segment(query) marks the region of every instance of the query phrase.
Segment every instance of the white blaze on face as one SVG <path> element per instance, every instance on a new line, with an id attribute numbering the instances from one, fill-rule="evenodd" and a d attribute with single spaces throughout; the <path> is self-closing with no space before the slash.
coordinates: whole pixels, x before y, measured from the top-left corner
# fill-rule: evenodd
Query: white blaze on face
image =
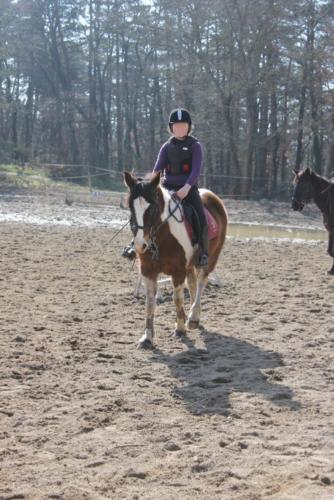
<path id="1" fill-rule="evenodd" d="M 138 226 L 144 226 L 144 214 L 146 210 L 149 206 L 149 204 L 143 197 L 139 197 L 134 200 L 133 205 L 136 219 Z M 138 229 L 137 233 L 134 239 L 134 243 L 136 251 L 141 252 L 145 244 L 147 243 L 144 237 L 143 229 Z"/>
<path id="2" fill-rule="evenodd" d="M 184 223 L 177 222 L 174 217 L 169 217 L 168 221 L 169 227 L 171 233 L 177 240 L 184 250 L 187 264 L 189 263 L 193 255 L 193 247 L 189 237 Z M 164 209 L 163 213 L 161 217 L 163 221 L 168 218 L 169 214 L 169 200 L 170 196 L 166 190 L 162 188 L 161 190 L 163 194 L 164 200 Z M 180 217 L 180 210 L 178 209 L 175 214 L 176 217 L 179 221 Z M 173 210 L 175 202 L 172 200 L 171 208 Z"/>

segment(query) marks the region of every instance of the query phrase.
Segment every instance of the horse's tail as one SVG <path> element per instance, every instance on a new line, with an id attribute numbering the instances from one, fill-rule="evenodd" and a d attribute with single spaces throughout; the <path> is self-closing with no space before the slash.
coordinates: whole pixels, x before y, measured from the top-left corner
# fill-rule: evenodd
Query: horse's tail
<path id="1" fill-rule="evenodd" d="M 228 221 L 227 211 L 226 210 L 223 201 L 216 195 L 212 191 L 206 190 L 200 190 L 200 193 L 203 204 L 210 212 L 216 221 L 218 225 L 218 232 L 217 237 L 210 241 L 209 253 L 214 257 L 212 262 L 213 268 L 214 268 L 220 253 L 225 241 Z"/>

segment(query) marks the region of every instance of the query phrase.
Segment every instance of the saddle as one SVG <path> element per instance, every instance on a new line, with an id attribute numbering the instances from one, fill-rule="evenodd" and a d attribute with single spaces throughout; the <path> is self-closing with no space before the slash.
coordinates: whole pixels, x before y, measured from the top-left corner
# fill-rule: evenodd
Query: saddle
<path id="1" fill-rule="evenodd" d="M 198 217 L 196 212 L 194 208 L 189 204 L 183 201 L 182 202 L 182 206 L 186 229 L 189 237 L 193 244 L 198 243 L 198 237 L 200 230 Z M 205 207 L 203 206 L 208 228 L 208 239 L 210 240 L 216 237 L 218 233 L 218 225 L 216 221 L 210 211 Z"/>

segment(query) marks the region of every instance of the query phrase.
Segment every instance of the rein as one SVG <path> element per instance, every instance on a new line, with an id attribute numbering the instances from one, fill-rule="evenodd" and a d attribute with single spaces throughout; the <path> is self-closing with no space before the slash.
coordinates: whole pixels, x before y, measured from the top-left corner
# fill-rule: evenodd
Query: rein
<path id="1" fill-rule="evenodd" d="M 177 222 L 182 223 L 184 220 L 184 218 L 182 210 L 180 209 L 181 218 L 179 221 L 177 218 L 174 214 L 180 207 L 182 203 L 180 199 L 173 195 L 171 195 L 168 205 L 169 214 L 157 227 L 155 232 L 159 232 L 158 231 L 172 216 Z M 175 203 L 175 207 L 171 210 L 171 203 L 172 199 Z"/>
<path id="2" fill-rule="evenodd" d="M 111 242 L 117 237 L 120 232 L 124 230 L 124 228 L 128 225 L 130 221 L 127 221 L 116 233 L 111 239 L 110 242 Z"/>
<path id="3" fill-rule="evenodd" d="M 180 210 L 181 217 L 180 220 L 175 216 L 175 212 L 179 209 L 181 205 L 181 201 L 175 196 L 171 195 L 169 200 L 168 205 L 169 214 L 159 225 L 154 228 L 152 227 L 150 228 L 149 241 L 148 249 L 151 254 L 153 260 L 158 261 L 159 259 L 159 249 L 156 241 L 156 237 L 158 232 L 166 223 L 172 217 L 179 223 L 183 223 L 184 219 L 183 213 L 181 209 Z M 174 207 L 171 211 L 171 203 L 172 199 L 175 203 Z"/>

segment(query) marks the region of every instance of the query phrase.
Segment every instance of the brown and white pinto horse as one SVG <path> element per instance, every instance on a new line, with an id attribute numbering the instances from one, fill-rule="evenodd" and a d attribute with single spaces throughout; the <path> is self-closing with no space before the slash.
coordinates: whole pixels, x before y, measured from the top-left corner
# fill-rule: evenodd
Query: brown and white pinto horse
<path id="1" fill-rule="evenodd" d="M 145 348 L 152 346 L 154 334 L 154 322 L 155 298 L 157 287 L 157 278 L 160 273 L 171 275 L 174 288 L 174 301 L 176 308 L 177 318 L 174 336 L 180 336 L 186 332 L 186 315 L 184 309 L 184 284 L 186 277 L 190 294 L 191 306 L 187 321 L 188 328 L 195 328 L 199 326 L 201 307 L 201 296 L 206 285 L 209 273 L 214 269 L 225 240 L 227 225 L 227 215 L 222 201 L 209 190 L 200 190 L 204 206 L 209 210 L 217 223 L 218 229 L 216 237 L 209 242 L 209 265 L 207 270 L 199 269 L 196 277 L 196 262 L 197 254 L 188 235 L 180 202 L 165 189 L 159 185 L 160 179 L 160 174 L 155 174 L 150 181 L 139 180 L 126 171 L 123 176 L 130 191 L 129 204 L 131 215 L 130 223 L 134 238 L 135 249 L 140 261 L 140 268 L 146 290 L 146 321 L 144 334 L 139 341 L 138 347 Z"/>

